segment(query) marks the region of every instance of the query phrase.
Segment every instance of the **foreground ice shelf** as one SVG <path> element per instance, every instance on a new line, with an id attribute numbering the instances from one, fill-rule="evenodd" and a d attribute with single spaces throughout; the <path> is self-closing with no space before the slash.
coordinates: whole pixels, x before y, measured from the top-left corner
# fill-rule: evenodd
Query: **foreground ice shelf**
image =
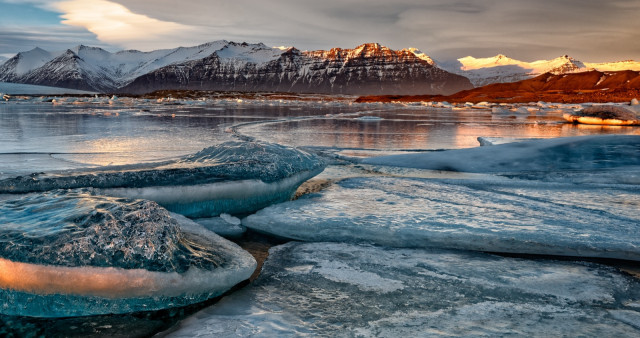
<path id="1" fill-rule="evenodd" d="M 170 335 L 174 337 L 215 336 L 234 337 L 260 336 L 403 337 L 448 336 L 637 336 L 640 332 L 640 282 L 611 268 L 594 264 L 516 259 L 477 253 L 415 249 L 395 249 L 334 243 L 290 243 L 272 248 L 260 276 L 252 284 L 182 322 Z"/>
<path id="2" fill-rule="evenodd" d="M 100 189 L 102 194 L 114 196 L 145 199 L 155 201 L 169 210 L 190 217 L 207 217 L 216 216 L 222 213 L 233 214 L 248 214 L 268 205 L 290 199 L 299 185 L 323 170 L 326 164 L 317 156 L 295 149 L 274 144 L 255 142 L 226 142 L 172 162 L 155 165 L 151 167 L 143 165 L 137 166 L 109 167 L 82 172 L 64 172 L 52 174 L 37 174 L 0 180 L 0 193 L 10 193 L 14 194 L 46 191 L 62 188 L 66 189 L 90 187 Z"/>
<path id="3" fill-rule="evenodd" d="M 99 196 L 89 189 L 79 190 L 59 190 L 3 201 L 0 207 L 0 314 L 40 317 L 61 317 L 157 310 L 196 303 L 219 295 L 250 276 L 257 265 L 253 257 L 233 243 L 226 240 L 183 217 L 175 217 L 154 202 Z"/>
<path id="4" fill-rule="evenodd" d="M 440 180 L 411 178 L 371 177 L 345 179 L 322 191 L 302 198 L 268 207 L 244 219 L 242 224 L 255 230 L 293 239 L 307 241 L 362 242 L 398 247 L 434 247 L 495 252 L 616 258 L 640 261 L 640 238 L 632 235 L 640 232 L 640 193 L 636 187 L 627 188 L 614 185 L 608 187 L 600 185 L 595 188 L 581 185 L 499 179 Z"/>

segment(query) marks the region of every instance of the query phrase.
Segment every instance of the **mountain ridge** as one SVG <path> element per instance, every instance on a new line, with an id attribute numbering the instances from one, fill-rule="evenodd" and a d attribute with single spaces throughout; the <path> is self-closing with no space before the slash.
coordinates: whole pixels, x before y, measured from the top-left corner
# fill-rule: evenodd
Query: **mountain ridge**
<path id="1" fill-rule="evenodd" d="M 480 102 L 509 103 L 524 103 L 542 101 L 551 102 L 572 103 L 595 102 L 628 102 L 635 98 L 640 97 L 640 71 L 625 70 L 621 71 L 604 72 L 593 70 L 592 71 L 563 74 L 545 73 L 534 78 L 508 83 L 495 83 L 446 96 L 440 95 L 421 95 L 411 96 L 407 95 L 389 96 L 365 96 L 358 98 L 355 102 L 389 102 L 394 101 L 407 102 L 430 101 L 443 101 L 459 103 L 471 102 L 476 103 Z"/>
<path id="2" fill-rule="evenodd" d="M 504 83 L 515 82 L 536 77 L 545 73 L 560 74 L 564 74 L 582 72 L 587 72 L 592 70 L 603 71 L 618 71 L 627 70 L 640 71 L 640 62 L 630 60 L 600 63 L 591 63 L 579 61 L 567 55 L 548 60 L 539 60 L 528 62 L 511 58 L 503 54 L 499 54 L 495 56 L 486 58 L 476 58 L 472 56 L 468 56 L 452 61 L 436 62 L 440 67 L 456 74 L 465 76 L 469 78 L 475 87 L 481 87 L 485 85 L 496 83 Z"/>
<path id="3" fill-rule="evenodd" d="M 219 40 L 196 46 L 144 52 L 129 50 L 112 53 L 100 48 L 80 45 L 62 52 L 49 52 L 39 49 L 20 53 L 0 66 L 0 81 L 55 86 L 104 92 L 142 93 L 163 89 L 178 89 L 304 92 L 335 94 L 417 93 L 442 94 L 451 93 L 472 87 L 471 83 L 464 77 L 441 70 L 429 56 L 414 48 L 396 51 L 376 43 L 365 43 L 353 49 L 333 48 L 329 50 L 301 51 L 293 47 L 268 47 L 262 43 L 252 44 Z M 27 59 L 37 61 L 23 62 Z"/>
<path id="4" fill-rule="evenodd" d="M 471 88 L 465 78 L 475 87 L 496 83 L 509 83 L 533 78 L 545 73 L 568 74 L 594 70 L 605 71 L 640 70 L 640 63 L 632 60 L 596 63 L 582 62 L 567 55 L 548 60 L 523 61 L 511 58 L 503 54 L 485 58 L 467 56 L 451 61 L 437 61 L 416 48 L 393 50 L 377 43 L 366 43 L 354 48 L 333 48 L 326 50 L 301 51 L 294 47 L 269 47 L 261 43 L 252 44 L 218 40 L 194 46 L 143 52 L 133 49 L 110 52 L 98 47 L 79 45 L 66 50 L 50 52 L 37 47 L 31 50 L 19 53 L 4 62 L 0 61 L 0 82 L 10 82 L 61 87 L 102 92 L 141 93 L 164 89 L 308 92 L 312 93 L 369 95 L 384 94 L 446 94 Z"/>

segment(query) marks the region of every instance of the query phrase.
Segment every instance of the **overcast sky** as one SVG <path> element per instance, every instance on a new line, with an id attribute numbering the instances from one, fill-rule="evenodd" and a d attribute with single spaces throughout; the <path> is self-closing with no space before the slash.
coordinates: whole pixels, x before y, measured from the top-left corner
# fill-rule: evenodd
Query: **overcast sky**
<path id="1" fill-rule="evenodd" d="M 333 47 L 351 48 L 366 42 L 378 42 L 394 49 L 415 47 L 438 60 L 448 60 L 466 56 L 487 57 L 501 53 L 525 61 L 548 59 L 567 54 L 583 61 L 593 62 L 632 59 L 640 60 L 640 0 L 393 0 L 168 0 L 0 0 L 0 55 L 8 56 L 37 46 L 49 50 L 58 50 L 81 44 L 104 47 L 109 50 L 132 49 L 147 50 L 188 46 L 221 39 L 236 41 L 261 42 L 271 46 L 294 46 L 303 50 L 326 49 Z"/>

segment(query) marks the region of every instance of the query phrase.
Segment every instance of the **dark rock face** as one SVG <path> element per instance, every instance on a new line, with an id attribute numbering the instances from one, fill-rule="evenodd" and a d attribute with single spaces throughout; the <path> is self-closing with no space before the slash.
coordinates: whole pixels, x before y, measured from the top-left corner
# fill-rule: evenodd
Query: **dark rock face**
<path id="1" fill-rule="evenodd" d="M 302 52 L 294 48 L 284 51 L 279 58 L 263 63 L 242 63 L 220 58 L 216 53 L 204 59 L 167 66 L 137 78 L 131 83 L 119 90 L 126 93 L 143 93 L 163 89 L 217 90 L 244 91 L 270 91 L 342 94 L 427 94 L 452 93 L 473 87 L 468 79 L 445 71 L 407 49 L 395 51 L 377 44 L 365 44 L 353 49 L 345 49 L 335 48 L 328 51 Z"/>

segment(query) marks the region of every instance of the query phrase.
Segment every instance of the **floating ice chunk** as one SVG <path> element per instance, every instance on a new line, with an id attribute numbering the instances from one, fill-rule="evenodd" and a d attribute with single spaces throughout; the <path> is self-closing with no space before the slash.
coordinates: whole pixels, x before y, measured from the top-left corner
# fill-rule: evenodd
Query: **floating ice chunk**
<path id="1" fill-rule="evenodd" d="M 614 258 L 640 261 L 640 240 L 627 234 L 640 232 L 640 196 L 637 192 L 612 188 L 587 189 L 568 184 L 523 184 L 528 181 L 512 182 L 476 180 L 450 181 L 398 178 L 350 178 L 339 182 L 320 192 L 291 201 L 268 207 L 244 219 L 242 224 L 249 228 L 287 238 L 307 241 L 361 242 L 398 247 L 432 247 L 512 253 Z"/>
<path id="2" fill-rule="evenodd" d="M 534 140 L 536 138 L 524 138 L 502 137 L 478 137 L 477 139 L 481 147 L 482 146 L 491 146 L 501 144 L 511 143 L 518 142 Z"/>
<path id="3" fill-rule="evenodd" d="M 371 122 L 377 122 L 382 120 L 384 119 L 378 116 L 363 116 L 356 118 L 356 119 L 360 121 Z"/>
<path id="4" fill-rule="evenodd" d="M 568 121 L 574 123 L 605 125 L 640 125 L 640 117 L 638 117 L 634 111 L 620 106 L 606 105 L 600 105 L 583 109 L 582 111 L 571 114 L 564 114 L 563 118 Z"/>
<path id="5" fill-rule="evenodd" d="M 218 217 L 204 218 L 194 219 L 195 222 L 223 237 L 228 238 L 237 238 L 242 236 L 246 232 L 246 228 L 241 225 L 241 220 L 236 217 L 223 213 Z"/>
<path id="6" fill-rule="evenodd" d="M 57 191 L 5 201 L 0 205 L 0 298 L 0 312 L 4 314 L 41 317 L 62 317 L 155 310 L 195 303 L 221 294 L 253 273 L 256 263 L 252 256 L 234 244 L 190 221 L 172 217 L 169 212 L 150 201 L 121 199 L 93 195 L 90 190 Z"/>
<path id="7" fill-rule="evenodd" d="M 547 139 L 543 139 L 498 145 L 491 147 L 482 147 L 445 151 L 375 157 L 361 160 L 366 164 L 394 166 L 438 170 L 484 173 L 513 173 L 538 171 L 542 172 L 575 170 L 580 171 L 589 171 L 640 165 L 640 136 L 630 135 L 604 135 L 602 136 L 588 136 Z"/>
<path id="8" fill-rule="evenodd" d="M 492 107 L 491 110 L 492 110 L 492 114 L 499 115 L 509 115 L 514 113 L 510 110 L 503 107 Z"/>
<path id="9" fill-rule="evenodd" d="M 469 252 L 436 251 L 416 249 L 394 249 L 334 243 L 290 243 L 272 248 L 260 276 L 250 285 L 183 321 L 168 335 L 174 337 L 215 336 L 347 336 L 417 337 L 426 336 L 566 336 L 596 336 L 603 333 L 614 336 L 636 336 L 639 329 L 626 323 L 637 314 L 623 303 L 640 297 L 640 282 L 613 269 L 594 264 L 516 259 Z"/>
<path id="10" fill-rule="evenodd" d="M 137 166 L 107 168 L 86 172 L 65 172 L 54 175 L 33 175 L 0 180 L 0 193 L 22 193 L 46 191 L 61 188 L 65 189 L 87 187 L 101 188 L 103 194 L 115 196 L 153 200 L 170 210 L 191 217 L 212 217 L 221 213 L 238 214 L 250 213 L 273 203 L 285 201 L 291 198 L 300 184 L 323 170 L 325 165 L 324 161 L 318 157 L 302 151 L 280 145 L 257 142 L 229 142 L 203 150 L 171 163 L 166 163 L 149 167 Z"/>

